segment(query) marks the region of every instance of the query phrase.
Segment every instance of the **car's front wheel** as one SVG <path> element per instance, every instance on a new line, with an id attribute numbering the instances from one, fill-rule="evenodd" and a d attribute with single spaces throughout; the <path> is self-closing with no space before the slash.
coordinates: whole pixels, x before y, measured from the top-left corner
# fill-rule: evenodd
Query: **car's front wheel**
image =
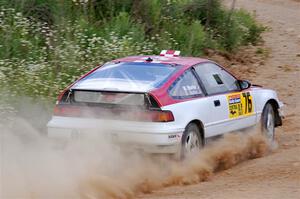
<path id="1" fill-rule="evenodd" d="M 186 128 L 183 134 L 182 138 L 181 157 L 183 159 L 199 151 L 202 147 L 202 140 L 199 129 L 197 125 L 193 123 L 190 123 Z"/>
<path id="2" fill-rule="evenodd" d="M 262 117 L 261 116 L 261 121 L 262 129 L 261 129 L 263 134 L 269 141 L 273 141 L 274 140 L 275 132 L 275 115 L 273 107 L 269 102 L 268 104 L 266 104 L 263 110 Z"/>

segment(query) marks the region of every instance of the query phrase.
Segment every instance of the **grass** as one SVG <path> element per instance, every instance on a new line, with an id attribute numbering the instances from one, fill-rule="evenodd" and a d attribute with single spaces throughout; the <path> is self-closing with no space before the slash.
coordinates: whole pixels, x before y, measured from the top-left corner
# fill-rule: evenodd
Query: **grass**
<path id="1" fill-rule="evenodd" d="M 95 66 L 116 58 L 130 55 L 149 54 L 157 54 L 163 49 L 176 49 L 182 51 L 182 55 L 193 56 L 201 56 L 206 48 L 228 52 L 233 52 L 243 45 L 256 44 L 265 28 L 257 24 L 253 16 L 242 10 L 236 10 L 232 13 L 221 5 L 220 0 L 210 0 L 211 4 L 207 5 L 208 0 L 107 0 L 83 1 L 77 0 L 63 1 L 55 0 L 51 1 L 41 0 L 1 0 L 0 5 L 0 93 L 7 93 L 0 98 L 12 99 L 21 95 L 54 102 L 58 92 L 81 75 Z"/>

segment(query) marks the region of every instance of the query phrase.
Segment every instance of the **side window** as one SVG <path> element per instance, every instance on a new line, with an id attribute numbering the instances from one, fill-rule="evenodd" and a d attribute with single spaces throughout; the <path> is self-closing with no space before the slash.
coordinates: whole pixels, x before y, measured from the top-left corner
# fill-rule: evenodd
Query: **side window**
<path id="1" fill-rule="evenodd" d="M 236 79 L 222 68 L 212 63 L 205 63 L 199 65 L 195 67 L 195 69 L 201 80 L 208 94 L 214 94 L 226 92 L 239 90 L 239 87 L 237 86 Z"/>
<path id="2" fill-rule="evenodd" d="M 203 95 L 203 93 L 199 85 L 198 81 L 195 76 L 191 70 L 188 70 L 178 78 L 169 89 L 168 91 L 170 96 L 174 98 L 180 99 L 185 98 L 199 96 Z"/>
<path id="3" fill-rule="evenodd" d="M 223 69 L 221 71 L 222 80 L 223 79 L 226 86 L 229 92 L 230 91 L 236 91 L 240 90 L 240 88 L 237 83 L 237 79 L 233 77 L 233 76 Z"/>

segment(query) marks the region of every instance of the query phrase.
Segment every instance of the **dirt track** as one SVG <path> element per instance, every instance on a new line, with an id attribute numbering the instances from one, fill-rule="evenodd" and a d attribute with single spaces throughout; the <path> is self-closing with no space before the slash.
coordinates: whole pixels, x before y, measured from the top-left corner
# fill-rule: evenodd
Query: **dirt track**
<path id="1" fill-rule="evenodd" d="M 256 84 L 260 84 L 278 90 L 280 99 L 284 101 L 286 117 L 283 127 L 277 129 L 278 148 L 272 153 L 268 155 L 269 148 L 262 136 L 253 136 L 230 135 L 215 145 L 204 149 L 201 154 L 186 162 L 178 162 L 163 158 L 144 157 L 137 154 L 121 153 L 118 147 L 112 146 L 106 139 L 83 139 L 72 143 L 64 150 L 57 150 L 52 147 L 52 142 L 43 136 L 25 119 L 17 117 L 13 120 L 12 124 L 1 126 L 0 141 L 0 198 L 7 199 L 34 199 L 38 198 L 61 199 L 65 198 L 108 199 L 134 199 L 137 193 L 146 193 L 156 190 L 150 194 L 139 194 L 136 198 L 145 199 L 166 199 L 231 198 L 270 198 L 274 199 L 289 198 L 300 198 L 300 121 L 299 107 L 300 87 L 300 0 L 237 0 L 238 6 L 255 12 L 259 21 L 271 29 L 264 34 L 265 43 L 263 53 L 252 58 L 257 47 L 242 50 L 236 54 L 232 60 L 225 60 L 224 56 L 216 55 L 216 61 L 227 64 L 229 69 Z M 29 112 L 35 117 L 42 117 L 41 110 L 35 105 L 25 104 L 24 112 Z M 195 184 L 188 186 L 173 186 L 176 184 Z M 266 54 L 270 54 L 268 60 L 261 60 Z M 241 66 L 241 61 L 247 60 L 247 66 Z M 237 164 L 239 165 L 227 170 L 221 170 Z M 225 0 L 230 4 L 233 0 Z"/>
<path id="2" fill-rule="evenodd" d="M 285 112 L 286 118 L 284 122 L 284 126 L 277 130 L 277 134 L 276 138 L 279 146 L 277 150 L 269 156 L 258 159 L 247 161 L 231 169 L 217 173 L 210 181 L 190 186 L 180 186 L 163 189 L 155 192 L 149 195 L 140 195 L 140 198 L 154 199 L 155 198 L 182 198 L 257 198 L 300 198 L 300 192 L 300 101 L 299 103 L 300 95 L 300 2 L 297 0 L 237 0 L 237 7 L 246 9 L 254 13 L 259 21 L 271 29 L 264 34 L 265 46 L 270 54 L 263 66 L 255 63 L 248 66 L 257 72 L 249 78 L 253 83 L 278 90 L 280 99 L 285 103 Z M 228 5 L 233 1 L 228 0 Z"/>

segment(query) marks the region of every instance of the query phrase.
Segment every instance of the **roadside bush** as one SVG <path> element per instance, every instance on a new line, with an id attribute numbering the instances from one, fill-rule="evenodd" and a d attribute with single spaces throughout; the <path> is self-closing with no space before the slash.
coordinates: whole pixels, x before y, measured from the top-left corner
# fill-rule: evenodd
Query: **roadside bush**
<path id="1" fill-rule="evenodd" d="M 226 20 L 225 17 L 226 13 L 225 15 L 226 10 L 223 8 L 220 0 L 192 0 L 187 2 L 184 6 L 184 10 L 185 16 L 186 16 L 193 20 L 194 19 L 201 21 L 202 25 L 205 25 L 206 27 L 217 28 L 220 23 L 221 22 Z"/>
<path id="2" fill-rule="evenodd" d="M 250 44 L 256 44 L 260 39 L 260 34 L 266 29 L 257 23 L 254 18 L 250 14 L 243 10 L 236 10 L 232 11 L 227 9 L 223 7 L 220 0 L 192 0 L 184 6 L 185 15 L 192 20 L 196 18 L 201 21 L 202 25 L 205 26 L 206 31 L 209 33 L 211 38 L 217 41 L 218 45 L 216 45 L 218 49 L 227 51 L 231 51 L 238 48 L 240 46 Z"/>
<path id="3" fill-rule="evenodd" d="M 131 38 L 136 42 L 141 42 L 145 41 L 145 37 L 144 26 L 141 24 L 133 21 L 128 14 L 129 13 L 124 12 L 120 12 L 120 14 L 104 24 L 102 27 L 101 36 L 105 38 L 109 38 L 109 37 L 112 32 L 116 33 L 119 37 L 123 37 L 129 34 L 130 34 Z"/>
<path id="4" fill-rule="evenodd" d="M 23 17 L 22 13 L 17 12 L 13 9 L 8 8 L 8 9 L 1 8 L 0 11 L 0 59 L 19 58 L 25 58 L 29 56 L 32 58 L 37 59 L 42 55 L 41 44 L 45 42 L 45 38 L 44 38 L 43 34 L 46 34 L 46 30 L 42 23 L 35 23 L 31 20 Z"/>
<path id="5" fill-rule="evenodd" d="M 204 30 L 204 28 L 199 21 L 193 21 L 192 24 L 183 23 L 179 23 L 178 25 L 173 24 L 173 26 L 169 28 L 170 34 L 169 38 L 173 39 L 174 44 L 172 46 L 176 47 L 175 48 L 175 49 L 179 49 L 181 50 L 183 55 L 198 56 L 202 54 L 202 50 L 206 47 L 207 38 L 207 34 Z"/>
<path id="6" fill-rule="evenodd" d="M 133 37 L 135 33 L 129 32 L 121 34 L 121 32 L 110 32 L 105 38 L 95 34 L 89 35 L 89 30 L 80 26 L 85 22 L 79 21 L 72 23 L 68 22 L 61 26 L 53 28 L 45 27 L 36 32 L 32 31 L 30 35 L 27 34 L 37 26 L 30 26 L 31 22 L 21 15 L 16 13 L 12 8 L 8 12 L 2 13 L 5 19 L 12 18 L 8 16 L 19 16 L 7 21 L 0 18 L 0 32 L 1 38 L 6 35 L 12 36 L 12 40 L 18 40 L 20 45 L 2 55 L 0 61 L 0 88 L 9 90 L 12 97 L 21 95 L 34 97 L 38 96 L 47 99 L 55 99 L 59 90 L 61 90 L 85 72 L 98 65 L 115 58 L 136 54 L 151 54 L 155 46 L 151 41 L 145 40 L 135 41 Z M 20 43 L 22 40 L 27 41 L 28 49 L 24 50 L 24 48 Z M 22 30 L 17 34 L 10 34 L 10 31 L 19 29 Z M 12 58 L 8 58 L 10 54 L 19 55 Z M 39 34 L 45 29 L 48 34 Z M 42 41 L 37 45 L 32 44 L 36 41 Z M 9 29 L 5 28 L 7 26 L 11 27 Z"/>
<path id="7" fill-rule="evenodd" d="M 182 55 L 191 56 L 200 56 L 206 48 L 232 52 L 242 45 L 255 44 L 260 40 L 260 35 L 264 28 L 256 23 L 253 17 L 248 13 L 242 10 L 237 10 L 232 13 L 223 7 L 220 0 L 113 0 L 70 0 L 66 1 L 28 0 L 1 0 L 0 5 L 0 89 L 7 91 L 13 97 L 23 95 L 53 101 L 58 93 L 62 89 L 81 75 L 95 66 L 113 59 L 130 55 L 149 54 L 157 54 L 163 49 L 174 49 L 182 51 Z"/>
<path id="8" fill-rule="evenodd" d="M 237 11 L 233 13 L 233 18 L 239 26 L 240 32 L 242 32 L 242 41 L 241 45 L 253 44 L 253 45 L 257 44 L 257 42 L 261 40 L 261 35 L 266 29 L 267 28 L 257 23 L 253 17 L 249 13 L 244 10 L 237 10 Z"/>

